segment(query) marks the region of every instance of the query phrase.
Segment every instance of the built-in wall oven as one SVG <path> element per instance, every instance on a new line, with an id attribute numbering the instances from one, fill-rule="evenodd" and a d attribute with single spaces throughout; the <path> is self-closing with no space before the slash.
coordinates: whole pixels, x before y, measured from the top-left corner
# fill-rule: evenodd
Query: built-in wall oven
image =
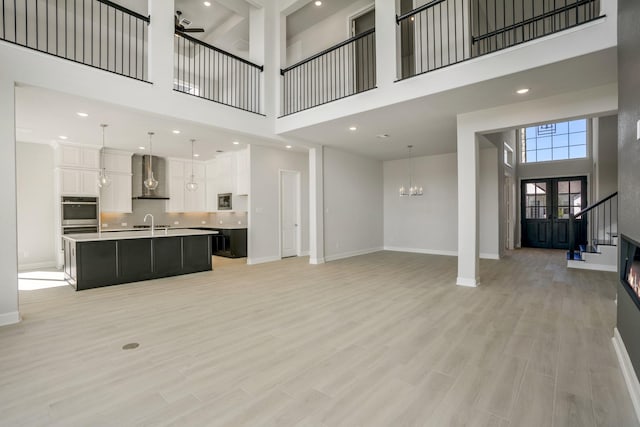
<path id="1" fill-rule="evenodd" d="M 94 197 L 79 197 L 63 196 L 61 202 L 61 218 L 62 234 L 97 233 L 99 224 L 99 210 L 98 199 Z"/>
<path id="2" fill-rule="evenodd" d="M 62 213 L 62 226 L 97 226 L 99 213 L 97 197 L 77 197 L 63 196 L 61 205 Z"/>

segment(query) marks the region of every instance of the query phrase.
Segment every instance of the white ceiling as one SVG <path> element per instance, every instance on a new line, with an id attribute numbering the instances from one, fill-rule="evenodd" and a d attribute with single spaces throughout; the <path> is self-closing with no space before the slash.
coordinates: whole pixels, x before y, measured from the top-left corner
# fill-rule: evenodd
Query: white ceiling
<path id="1" fill-rule="evenodd" d="M 186 28 L 205 28 L 205 33 L 189 33 L 193 37 L 215 46 L 246 59 L 248 55 L 249 31 L 249 14 L 250 6 L 245 0 L 209 0 L 211 6 L 205 6 L 203 0 L 175 0 L 174 9 L 182 11 L 182 16 L 193 23 Z"/>
<path id="2" fill-rule="evenodd" d="M 94 145 L 101 145 L 102 137 L 101 122 L 109 125 L 106 130 L 106 147 L 141 153 L 148 153 L 148 132 L 153 130 L 153 153 L 165 157 L 190 158 L 190 138 L 196 139 L 195 152 L 200 155 L 197 160 L 210 160 L 217 154 L 217 150 L 230 151 L 246 148 L 247 144 L 257 144 L 283 148 L 284 143 L 277 143 L 212 127 L 126 108 L 40 88 L 20 86 L 16 88 L 16 141 L 49 144 L 56 142 L 64 142 L 58 136 L 68 136 L 67 142 Z M 85 118 L 78 116 L 77 112 L 90 114 Z M 179 130 L 181 134 L 174 134 L 172 130 Z M 147 150 L 139 150 L 139 146 L 144 146 Z M 234 145 L 237 140 L 240 144 Z"/>
<path id="3" fill-rule="evenodd" d="M 286 21 L 286 37 L 288 39 L 300 33 L 350 5 L 356 0 L 322 0 L 322 6 L 316 6 L 314 1 L 310 1 L 304 6 L 287 16 Z"/>
<path id="4" fill-rule="evenodd" d="M 496 79 L 417 99 L 353 115 L 288 132 L 282 135 L 313 143 L 339 147 L 348 151 L 383 160 L 399 159 L 408 157 L 407 145 L 414 145 L 413 154 L 420 156 L 456 152 L 456 118 L 457 114 L 546 97 L 565 92 L 570 92 L 607 84 L 617 81 L 617 61 L 615 48 L 603 51 Z M 524 96 L 515 94 L 516 87 L 531 87 L 530 93 Z M 390 138 L 380 139 L 375 136 L 388 133 Z M 359 129 L 354 132 L 348 130 L 351 125 Z"/>

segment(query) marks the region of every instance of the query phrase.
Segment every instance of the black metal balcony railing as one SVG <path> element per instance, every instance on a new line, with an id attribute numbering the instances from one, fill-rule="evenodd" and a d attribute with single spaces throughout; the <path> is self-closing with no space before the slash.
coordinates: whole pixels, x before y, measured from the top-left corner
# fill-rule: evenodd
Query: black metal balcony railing
<path id="1" fill-rule="evenodd" d="M 284 116 L 372 89 L 376 87 L 376 55 L 375 30 L 372 29 L 286 68 L 281 71 L 283 87 L 282 115 Z"/>
<path id="2" fill-rule="evenodd" d="M 146 81 L 148 73 L 147 59 L 148 25 L 151 19 L 107 0 L 16 0 L 10 1 L 2 0 L 1 37 L 4 41 L 136 79 Z"/>
<path id="3" fill-rule="evenodd" d="M 433 0 L 397 18 L 401 42 L 402 62 L 401 79 L 421 74 L 516 45 L 601 18 L 599 0 Z"/>
<path id="4" fill-rule="evenodd" d="M 263 67 L 250 62 L 192 37 L 176 30 L 174 44 L 174 90 L 251 112 L 261 114 L 261 84 Z"/>

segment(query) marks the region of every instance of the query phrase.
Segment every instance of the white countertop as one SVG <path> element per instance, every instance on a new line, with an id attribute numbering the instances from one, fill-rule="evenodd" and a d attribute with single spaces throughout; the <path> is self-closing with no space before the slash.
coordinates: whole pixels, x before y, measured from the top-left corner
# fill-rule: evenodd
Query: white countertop
<path id="1" fill-rule="evenodd" d="M 153 237 L 150 230 L 130 231 L 94 233 L 72 234 L 61 236 L 65 239 L 76 242 L 98 241 L 131 239 L 171 237 L 182 236 L 192 236 L 218 234 L 218 231 L 208 230 L 178 229 L 169 229 L 165 234 L 165 230 L 155 230 Z"/>
<path id="2" fill-rule="evenodd" d="M 246 225 L 198 225 L 194 226 L 173 226 L 169 227 L 169 230 L 201 229 L 246 229 L 249 227 Z M 104 228 L 100 231 L 103 233 L 119 232 L 138 231 L 149 231 L 149 229 L 133 228 L 117 228 Z M 164 233 L 164 228 L 156 228 L 156 232 L 157 231 Z"/>

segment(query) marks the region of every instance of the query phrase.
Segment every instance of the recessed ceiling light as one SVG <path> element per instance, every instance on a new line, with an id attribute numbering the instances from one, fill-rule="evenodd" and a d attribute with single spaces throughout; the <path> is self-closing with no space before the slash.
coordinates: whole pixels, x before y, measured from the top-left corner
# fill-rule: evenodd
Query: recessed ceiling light
<path id="1" fill-rule="evenodd" d="M 77 115 L 84 118 L 84 117 L 88 117 L 88 113 L 82 112 L 77 112 Z"/>
<path id="2" fill-rule="evenodd" d="M 290 149 L 293 147 L 290 145 L 286 145 L 285 148 Z"/>
<path id="3" fill-rule="evenodd" d="M 145 148 L 146 147 L 142 146 L 137 147 L 141 150 L 145 150 Z"/>
<path id="4" fill-rule="evenodd" d="M 389 138 L 389 134 L 387 133 L 381 133 L 380 135 L 376 135 L 376 137 L 381 139 L 388 138 Z"/>
<path id="5" fill-rule="evenodd" d="M 519 94 L 524 94 L 528 93 L 530 89 L 528 88 L 524 88 L 517 90 L 516 93 Z"/>
<path id="6" fill-rule="evenodd" d="M 195 157 L 199 157 L 200 155 L 196 153 L 197 154 L 192 155 Z"/>
<path id="7" fill-rule="evenodd" d="M 172 132 L 175 134 L 180 134 L 180 130 L 173 130 Z"/>
<path id="8" fill-rule="evenodd" d="M 322 1 L 318 0 L 316 2 L 315 0 L 315 4 L 316 6 L 320 6 L 322 5 Z"/>
<path id="9" fill-rule="evenodd" d="M 221 150 L 216 150 L 217 153 L 222 153 L 225 151 Z"/>
<path id="10" fill-rule="evenodd" d="M 204 5 L 207 7 L 210 7 L 211 5 L 212 4 L 208 1 L 204 1 Z"/>
<path id="11" fill-rule="evenodd" d="M 233 141 L 233 145 L 239 145 L 239 142 L 237 141 Z"/>
<path id="12" fill-rule="evenodd" d="M 68 139 L 68 137 L 63 135 L 61 135 L 60 134 L 59 139 L 66 140 Z"/>
<path id="13" fill-rule="evenodd" d="M 356 126 L 353 126 L 349 127 L 349 130 L 352 131 L 356 131 L 357 129 L 357 127 Z"/>

